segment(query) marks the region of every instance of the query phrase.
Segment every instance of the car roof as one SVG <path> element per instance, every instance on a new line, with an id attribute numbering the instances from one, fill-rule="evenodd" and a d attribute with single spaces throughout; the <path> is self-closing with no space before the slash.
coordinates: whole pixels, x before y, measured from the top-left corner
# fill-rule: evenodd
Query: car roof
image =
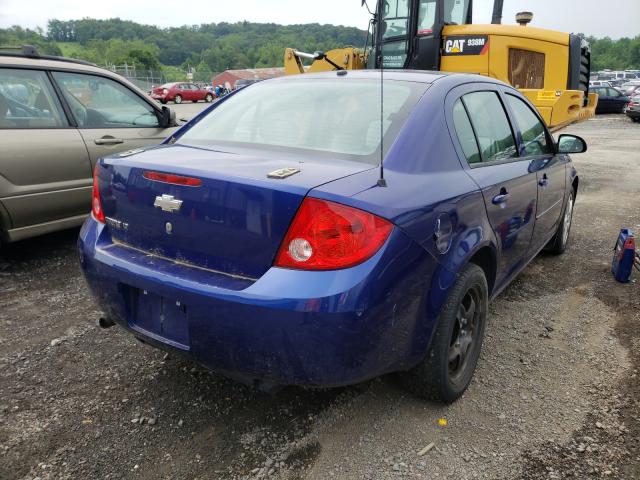
<path id="1" fill-rule="evenodd" d="M 92 64 L 72 59 L 38 58 L 8 55 L 4 54 L 0 56 L 0 65 L 5 67 L 9 66 L 22 67 L 32 67 L 61 70 L 72 70 L 82 72 L 108 74 L 115 77 L 116 74 L 110 71 Z"/>
<path id="2" fill-rule="evenodd" d="M 503 82 L 489 77 L 473 74 L 432 71 L 410 70 L 404 70 L 388 69 L 382 73 L 385 80 L 414 82 L 428 84 L 432 84 L 445 79 L 449 80 L 451 83 L 460 84 L 472 82 L 493 83 L 499 85 L 511 87 Z M 281 81 L 285 81 L 288 79 L 318 79 L 333 78 L 340 76 L 343 78 L 379 80 L 381 76 L 381 70 L 348 70 L 346 74 L 334 71 L 328 72 L 307 73 L 299 75 L 279 77 L 274 79 L 267 80 L 268 82 Z"/>

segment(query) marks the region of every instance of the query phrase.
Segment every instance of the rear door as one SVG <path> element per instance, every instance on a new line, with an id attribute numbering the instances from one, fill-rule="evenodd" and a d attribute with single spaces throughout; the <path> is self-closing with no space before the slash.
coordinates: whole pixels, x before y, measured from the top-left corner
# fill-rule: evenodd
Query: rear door
<path id="1" fill-rule="evenodd" d="M 172 133 L 176 128 L 160 128 L 156 110 L 151 103 L 126 86 L 112 79 L 98 75 L 70 72 L 53 72 L 53 76 L 70 108 L 89 153 L 92 165 L 101 157 L 127 150 L 157 144 Z"/>
<path id="2" fill-rule="evenodd" d="M 71 126 L 46 72 L 41 70 L 0 68 L 0 202 L 8 212 L 11 220 L 4 228 L 18 230 L 11 235 L 20 235 L 19 229 L 48 222 L 86 214 L 90 210 L 91 170 L 87 149 L 79 132 Z"/>
<path id="3" fill-rule="evenodd" d="M 183 99 L 186 101 L 192 101 L 194 98 L 194 91 L 191 84 L 184 84 L 181 86 L 183 94 Z"/>
<path id="4" fill-rule="evenodd" d="M 482 191 L 488 217 L 497 238 L 499 250 L 499 257 L 496 285 L 499 289 L 522 265 L 526 260 L 533 232 L 537 197 L 537 179 L 535 171 L 531 171 L 529 160 L 519 157 L 515 138 L 497 86 L 492 90 L 493 84 L 480 86 L 463 87 L 466 91 L 455 103 L 453 107 L 454 127 L 470 168 L 467 171 Z"/>
<path id="5" fill-rule="evenodd" d="M 599 87 L 595 89 L 595 93 L 597 93 L 599 97 L 597 107 L 597 113 L 605 113 L 609 112 L 610 108 L 610 100 L 608 96 L 608 92 L 606 87 Z"/>
<path id="6" fill-rule="evenodd" d="M 552 139 L 540 118 L 526 102 L 517 96 L 507 93 L 505 97 L 517 131 L 517 135 L 521 157 L 530 163 L 529 169 L 535 172 L 537 179 L 538 198 L 534 234 L 531 246 L 531 250 L 535 253 L 542 249 L 555 232 L 563 209 L 566 189 L 566 177 L 567 157 L 563 155 L 556 155 Z"/>
<path id="7" fill-rule="evenodd" d="M 201 89 L 196 85 L 195 84 L 191 84 L 190 86 L 191 90 L 191 100 L 196 102 L 203 99 L 205 97 L 204 96 Z"/>

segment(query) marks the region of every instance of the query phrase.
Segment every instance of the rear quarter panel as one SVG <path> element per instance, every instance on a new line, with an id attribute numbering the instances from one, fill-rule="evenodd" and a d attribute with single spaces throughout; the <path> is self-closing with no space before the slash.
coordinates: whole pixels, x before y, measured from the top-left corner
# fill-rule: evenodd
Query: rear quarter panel
<path id="1" fill-rule="evenodd" d="M 372 170 L 339 180 L 315 189 L 311 192 L 313 196 L 348 204 L 374 213 L 391 221 L 430 254 L 440 268 L 434 270 L 423 291 L 417 293 L 424 299 L 424 308 L 415 325 L 415 349 L 425 352 L 428 346 L 423 340 L 430 337 L 442 306 L 459 273 L 480 248 L 488 245 L 495 254 L 495 238 L 488 222 L 483 197 L 477 186 L 463 169 L 452 141 L 445 117 L 444 98 L 450 86 L 446 82 L 438 87 L 439 81 L 429 89 L 403 128 L 385 159 L 384 175 L 388 187 L 378 187 L 379 170 Z M 438 239 L 436 232 L 442 233 Z"/>

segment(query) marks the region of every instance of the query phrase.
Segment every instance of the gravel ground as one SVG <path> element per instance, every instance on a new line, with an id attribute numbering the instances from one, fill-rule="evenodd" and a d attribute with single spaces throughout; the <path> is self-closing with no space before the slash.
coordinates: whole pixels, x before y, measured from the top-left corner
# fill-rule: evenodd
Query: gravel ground
<path id="1" fill-rule="evenodd" d="M 640 227 L 640 128 L 622 116 L 604 116 L 569 129 L 588 139 L 589 153 L 573 156 L 581 178 L 569 251 L 560 258 L 541 254 L 492 305 L 484 348 L 475 379 L 465 396 L 451 407 L 428 403 L 403 392 L 392 375 L 353 387 L 320 391 L 289 388 L 270 396 L 242 386 L 181 359 L 145 346 L 118 329 L 100 330 L 96 325 L 98 313 L 79 273 L 74 245 L 77 229 L 6 246 L 0 253 L 0 479 L 212 479 L 315 479 L 476 478 L 499 479 L 640 479 L 640 332 L 640 282 L 620 285 L 608 273 L 612 247 L 620 226 Z M 432 449 L 420 456 L 417 452 L 432 444 Z"/>

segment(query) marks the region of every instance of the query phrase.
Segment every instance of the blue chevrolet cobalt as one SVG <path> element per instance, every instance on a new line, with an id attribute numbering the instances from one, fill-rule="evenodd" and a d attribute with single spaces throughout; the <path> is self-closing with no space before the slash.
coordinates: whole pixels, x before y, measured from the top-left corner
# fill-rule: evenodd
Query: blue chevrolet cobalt
<path id="1" fill-rule="evenodd" d="M 145 343 L 179 353 L 229 377 L 267 389 L 283 385 L 339 386 L 398 371 L 407 388 L 423 397 L 444 402 L 454 402 L 469 385 L 479 357 L 490 300 L 500 293 L 543 248 L 561 254 L 567 246 L 579 179 L 568 154 L 587 150 L 581 138 L 563 134 L 556 142 L 529 101 L 511 87 L 486 77 L 418 72 L 386 72 L 382 90 L 379 71 L 345 71 L 274 79 L 247 87 L 213 105 L 158 147 L 126 152 L 101 160 L 95 168 L 92 213 L 82 228 L 79 243 L 81 265 L 94 296 L 104 312 L 102 326 L 120 325 Z"/>

